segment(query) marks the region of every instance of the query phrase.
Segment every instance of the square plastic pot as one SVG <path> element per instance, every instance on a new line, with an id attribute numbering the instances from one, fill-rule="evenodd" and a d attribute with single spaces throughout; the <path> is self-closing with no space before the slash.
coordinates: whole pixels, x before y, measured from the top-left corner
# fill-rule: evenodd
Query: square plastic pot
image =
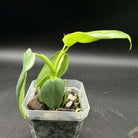
<path id="1" fill-rule="evenodd" d="M 27 120 L 29 124 L 30 130 L 33 138 L 78 138 L 83 124 L 84 119 L 88 116 L 89 111 L 90 107 L 88 101 L 83 84 L 83 83 L 77 80 L 67 80 L 67 87 L 68 91 L 71 91 L 78 94 L 81 105 L 82 111 L 80 112 L 59 111 L 55 111 L 35 110 L 28 110 L 27 107 L 28 102 L 34 97 L 35 93 L 35 81 L 32 81 L 32 82 L 28 90 L 22 105 L 23 111 L 26 116 L 27 116 Z"/>

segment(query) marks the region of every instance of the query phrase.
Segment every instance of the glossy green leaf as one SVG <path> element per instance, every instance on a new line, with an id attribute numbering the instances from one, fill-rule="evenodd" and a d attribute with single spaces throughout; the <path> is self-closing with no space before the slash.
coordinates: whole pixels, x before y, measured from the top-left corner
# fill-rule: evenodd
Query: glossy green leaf
<path id="1" fill-rule="evenodd" d="M 50 79 L 47 77 L 51 75 L 51 71 L 47 64 L 45 64 L 39 74 L 36 80 L 36 84 L 35 87 L 38 88 L 38 87 L 41 88 L 42 84 L 48 79 Z M 69 63 L 69 58 L 67 54 L 65 53 L 60 60 L 60 62 L 58 64 L 57 73 L 57 77 L 60 77 L 67 71 Z M 51 56 L 50 60 L 53 65 L 54 65 L 58 56 L 60 52 L 59 50 L 58 52 L 57 52 Z"/>
<path id="2" fill-rule="evenodd" d="M 63 101 L 61 107 L 63 107 L 65 105 L 67 96 L 67 80 L 64 80 L 65 84 L 65 89 Z"/>
<path id="3" fill-rule="evenodd" d="M 76 32 L 68 34 L 63 37 L 63 41 L 65 45 L 69 47 L 78 42 L 83 43 L 88 43 L 100 40 L 101 39 L 128 39 L 130 43 L 130 51 L 132 47 L 132 44 L 131 39 L 129 35 L 121 31 L 115 30 L 99 30 L 99 31 L 83 32 Z"/>
<path id="4" fill-rule="evenodd" d="M 51 76 L 55 76 L 56 75 L 56 71 L 54 66 L 50 60 L 49 61 L 48 57 L 42 54 L 35 53 L 35 55 L 39 57 L 43 60 L 45 61 L 45 62 L 48 66 L 51 71 Z"/>
<path id="5" fill-rule="evenodd" d="M 44 81 L 47 77 L 47 76 L 51 74 L 51 71 L 48 65 L 46 64 L 45 63 L 39 74 L 36 80 L 35 88 L 36 88 L 40 87 L 41 89 L 41 85 L 44 84 L 41 82 L 45 82 Z M 50 60 L 53 65 L 54 65 L 55 62 L 57 57 L 60 52 L 59 50 L 58 52 L 57 52 L 51 56 Z"/>
<path id="6" fill-rule="evenodd" d="M 69 58 L 68 54 L 64 54 L 60 60 L 59 64 L 58 62 L 57 73 L 57 77 L 60 77 L 67 71 L 69 63 Z"/>
<path id="7" fill-rule="evenodd" d="M 39 84 L 39 88 L 40 90 L 45 81 L 48 81 L 46 80 L 50 79 L 50 74 L 46 76 Z"/>
<path id="8" fill-rule="evenodd" d="M 22 103 L 24 99 L 25 91 L 26 80 L 27 76 L 27 72 L 25 72 L 24 77 L 24 78 L 21 89 L 20 90 L 19 103 L 18 102 L 19 110 L 20 112 L 23 117 L 26 118 L 26 117 L 23 112 L 22 107 Z"/>
<path id="9" fill-rule="evenodd" d="M 35 60 L 35 56 L 34 53 L 32 53 L 31 49 L 26 49 L 28 50 L 24 53 L 23 58 L 23 68 L 17 83 L 16 90 L 16 98 L 18 103 L 19 109 L 23 117 L 25 118 L 25 114 L 24 116 L 21 105 L 23 101 L 24 97 L 25 89 L 26 79 L 27 75 L 27 71 L 31 69 L 34 64 Z"/>
<path id="10" fill-rule="evenodd" d="M 38 94 L 38 100 L 40 96 L 41 97 L 40 100 L 44 102 L 49 108 L 54 109 L 60 106 L 60 104 L 61 104 L 64 93 L 64 88 L 65 88 L 64 84 L 64 80 L 60 79 L 61 78 L 57 78 L 53 80 L 50 79 L 45 82 L 42 86 L 40 92 Z"/>

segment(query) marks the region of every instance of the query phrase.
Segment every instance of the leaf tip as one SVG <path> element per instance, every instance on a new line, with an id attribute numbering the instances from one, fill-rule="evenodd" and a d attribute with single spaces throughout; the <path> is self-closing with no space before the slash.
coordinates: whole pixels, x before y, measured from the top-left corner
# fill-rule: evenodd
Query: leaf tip
<path id="1" fill-rule="evenodd" d="M 130 44 L 129 51 L 131 51 L 132 47 L 132 41 L 130 35 L 128 39 Z"/>

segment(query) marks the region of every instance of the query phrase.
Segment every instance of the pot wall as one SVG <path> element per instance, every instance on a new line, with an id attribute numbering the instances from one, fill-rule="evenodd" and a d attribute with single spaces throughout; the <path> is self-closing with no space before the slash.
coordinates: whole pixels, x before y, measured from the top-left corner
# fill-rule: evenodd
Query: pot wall
<path id="1" fill-rule="evenodd" d="M 32 137 L 35 138 L 78 138 L 83 124 L 83 121 L 54 121 L 38 120 L 28 120 L 29 125 Z"/>

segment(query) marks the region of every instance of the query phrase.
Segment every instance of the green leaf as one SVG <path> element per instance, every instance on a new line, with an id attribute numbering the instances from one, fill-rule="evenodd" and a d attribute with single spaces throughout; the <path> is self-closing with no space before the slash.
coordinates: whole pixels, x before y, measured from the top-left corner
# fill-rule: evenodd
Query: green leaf
<path id="1" fill-rule="evenodd" d="M 50 80 L 50 75 L 47 75 L 39 84 L 39 88 L 40 90 L 44 82 L 48 80 L 49 78 Z"/>
<path id="2" fill-rule="evenodd" d="M 68 34 L 63 37 L 63 41 L 65 45 L 69 47 L 78 42 L 83 43 L 88 43 L 100 40 L 101 39 L 128 39 L 130 43 L 130 48 L 129 48 L 131 51 L 132 45 L 131 39 L 129 35 L 121 31 L 115 30 L 99 30 L 99 31 L 83 32 L 76 32 Z"/>
<path id="3" fill-rule="evenodd" d="M 45 63 L 39 74 L 36 80 L 35 88 L 36 88 L 40 87 L 40 89 L 42 84 L 44 83 L 41 83 L 45 81 L 44 80 L 48 77 L 46 76 L 50 76 L 51 72 L 51 71 L 48 65 L 46 64 Z M 55 62 L 57 57 L 60 52 L 59 50 L 58 52 L 57 52 L 51 56 L 50 60 L 53 65 L 54 65 Z"/>
<path id="4" fill-rule="evenodd" d="M 61 108 L 62 107 L 65 105 L 67 96 L 67 80 L 64 80 L 66 86 L 65 89 L 63 101 Z"/>
<path id="5" fill-rule="evenodd" d="M 60 60 L 58 64 L 57 71 L 57 77 L 60 77 L 67 71 L 69 63 L 69 58 L 68 54 L 64 54 Z"/>
<path id="6" fill-rule="evenodd" d="M 50 79 L 48 80 L 43 84 L 41 89 L 39 93 L 38 94 L 38 100 L 40 96 L 41 97 L 40 100 L 44 102 L 48 107 L 54 109 L 60 106 L 60 104 L 61 104 L 64 92 L 64 88 L 65 88 L 64 84 L 64 80 L 60 79 L 61 78 L 57 78 L 53 80 Z"/>
<path id="7" fill-rule="evenodd" d="M 45 62 L 48 66 L 51 72 L 52 77 L 53 76 L 56 76 L 56 71 L 54 66 L 50 60 L 49 61 L 48 57 L 42 54 L 35 53 L 35 55 L 41 58 L 41 59 L 45 61 Z"/>
<path id="8" fill-rule="evenodd" d="M 16 97 L 18 104 L 21 115 L 25 118 L 25 114 L 24 116 L 21 105 L 23 101 L 24 98 L 25 88 L 27 73 L 27 71 L 31 69 L 34 64 L 35 60 L 35 56 L 34 53 L 32 53 L 31 49 L 26 49 L 28 50 L 24 53 L 23 58 L 23 68 L 17 83 L 16 90 Z"/>
<path id="9" fill-rule="evenodd" d="M 25 91 L 26 80 L 27 76 L 27 72 L 25 72 L 24 76 L 24 80 L 22 84 L 22 86 L 20 90 L 19 100 L 18 107 L 19 105 L 19 110 L 21 114 L 25 119 L 26 117 L 23 112 L 22 107 L 22 103 L 24 99 Z"/>
<path id="10" fill-rule="evenodd" d="M 45 64 L 39 74 L 36 80 L 35 88 L 39 88 L 37 87 L 41 88 L 41 87 L 46 80 L 48 80 L 50 75 L 51 75 L 51 71 L 48 65 L 46 64 Z M 58 62 L 57 73 L 57 77 L 60 77 L 67 71 L 69 63 L 69 58 L 67 54 L 65 53 L 60 60 L 59 64 Z M 53 65 L 54 65 L 58 56 L 60 52 L 61 51 L 57 51 L 57 52 L 53 54 L 49 60 L 50 60 Z"/>
<path id="11" fill-rule="evenodd" d="M 16 87 L 16 98 L 19 105 L 19 103 L 20 91 L 22 87 L 25 77 L 25 73 L 22 69 L 22 71 L 19 77 Z"/>
<path id="12" fill-rule="evenodd" d="M 34 53 L 32 53 L 31 49 L 29 49 L 24 53 L 23 58 L 23 71 L 27 71 L 31 69 L 34 64 L 35 60 L 35 56 Z"/>

